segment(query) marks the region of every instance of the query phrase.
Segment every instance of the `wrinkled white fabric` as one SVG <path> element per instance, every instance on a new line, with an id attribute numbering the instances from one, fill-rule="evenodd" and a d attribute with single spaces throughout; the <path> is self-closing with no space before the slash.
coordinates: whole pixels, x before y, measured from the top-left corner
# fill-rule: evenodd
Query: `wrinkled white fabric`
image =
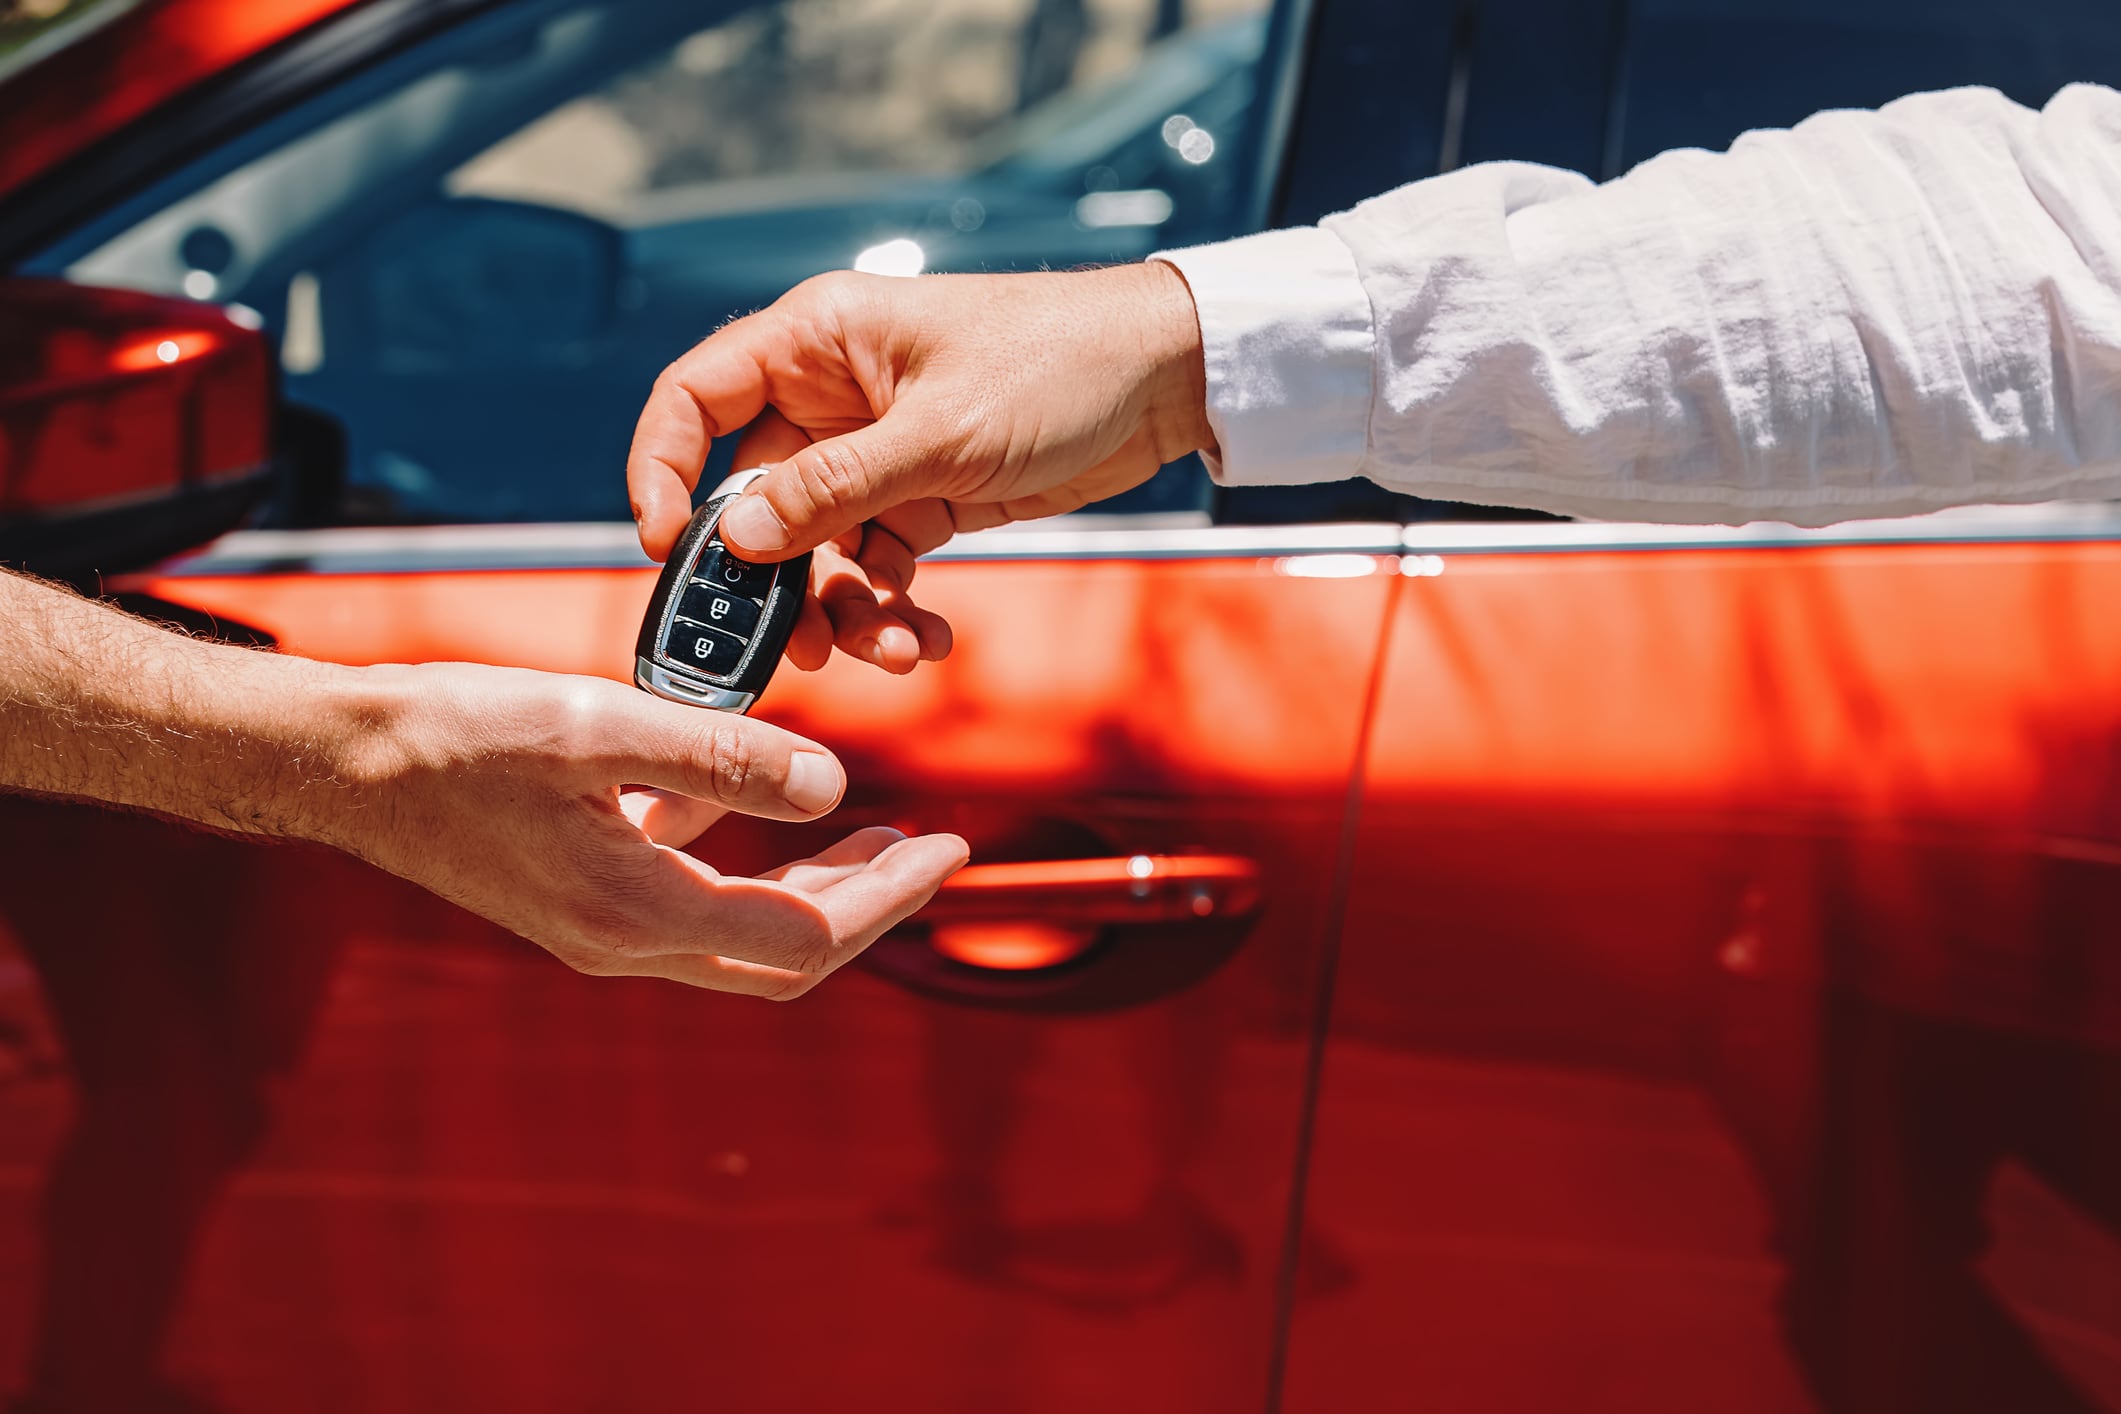
<path id="1" fill-rule="evenodd" d="M 2036 113 L 1983 88 L 1905 97 L 1875 112 L 1824 112 L 1789 130 L 1746 133 L 1725 153 L 1671 151 L 1602 186 L 1574 173 L 1513 162 L 1476 166 L 1400 188 L 1312 226 L 1160 254 L 1188 279 L 1200 314 L 1218 478 L 1233 484 L 1303 483 L 1361 475 L 1418 495 L 1613 519 L 1708 522 L 1778 519 L 1809 525 L 1973 503 L 2121 497 L 2121 93 L 2074 84 Z"/>

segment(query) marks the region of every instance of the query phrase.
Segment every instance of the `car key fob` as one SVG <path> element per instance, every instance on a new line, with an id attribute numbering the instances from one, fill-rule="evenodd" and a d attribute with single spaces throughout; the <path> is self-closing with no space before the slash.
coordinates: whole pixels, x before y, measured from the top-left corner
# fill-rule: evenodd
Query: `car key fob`
<path id="1" fill-rule="evenodd" d="M 764 469 L 735 474 L 721 483 L 694 514 L 666 562 L 645 615 L 637 645 L 636 684 L 647 691 L 678 702 L 741 713 L 748 711 L 771 678 L 797 621 L 808 584 L 810 553 L 775 564 L 756 564 L 736 558 L 715 531 L 722 512 Z"/>

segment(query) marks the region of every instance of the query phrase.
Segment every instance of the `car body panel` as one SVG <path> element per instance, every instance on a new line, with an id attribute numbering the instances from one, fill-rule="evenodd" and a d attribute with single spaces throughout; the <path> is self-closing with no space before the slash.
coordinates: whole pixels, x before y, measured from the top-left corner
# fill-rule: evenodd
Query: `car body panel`
<path id="1" fill-rule="evenodd" d="M 83 1109 L 55 1183 L 59 1210 L 95 1209 L 149 1253 L 182 1247 L 156 1191 L 228 1189 L 193 1266 L 175 1369 L 224 1390 L 235 1408 L 361 1408 L 660 1408 L 684 1392 L 745 1408 L 1078 1409 L 1090 1401 L 1206 1411 L 1258 1406 L 1265 1396 L 1318 985 L 1363 710 L 1393 576 L 1316 577 L 1265 538 L 1248 553 L 1080 561 L 1014 556 L 925 566 L 921 589 L 964 637 L 950 660 L 903 679 L 848 661 L 772 683 L 761 715 L 832 744 L 850 767 L 850 799 L 820 827 L 726 820 L 699 847 L 719 868 L 765 868 L 873 822 L 963 831 L 983 861 L 1193 852 L 1256 861 L 1266 902 L 1248 925 L 1118 928 L 1068 975 L 1103 978 L 1100 991 L 1055 1003 L 1041 976 L 958 993 L 931 967 L 919 991 L 895 984 L 904 937 L 793 1008 L 580 977 L 440 900 L 334 855 L 199 839 L 150 823 L 43 804 L 10 810 L 19 868 L 76 877 L 84 857 L 140 861 L 118 913 L 10 899 L 0 907 L 51 988 L 59 1028 L 107 1057 Z M 181 566 L 140 589 L 268 632 L 288 650 L 351 663 L 455 658 L 624 677 L 651 569 L 190 573 Z M 64 1086 L 56 1074 L 0 1093 L 18 1172 L 42 1173 L 59 1141 Z M 90 956 L 149 980 L 179 969 L 187 1002 L 145 1027 L 81 970 Z M 46 1232 L 75 1280 L 126 1281 L 118 1252 Z M 141 1109 L 194 1118 L 195 1145 L 139 1123 Z M 130 1165 L 79 1146 L 109 1129 L 131 1136 Z M 76 1357 L 105 1356 L 101 1326 L 66 1333 Z M 1158 962 L 1175 950 L 1201 959 L 1175 982 Z M 450 533 L 392 532 L 432 556 Z M 9 1228 L 18 1247 L 30 1217 L 19 1188 Z"/>
<path id="2" fill-rule="evenodd" d="M 269 47 L 350 6 L 358 0 L 167 0 L 122 13 L 6 80 L 6 105 L 0 108 L 0 195 L 10 194 L 106 136 L 122 130 L 200 82 L 214 78 Z"/>
<path id="3" fill-rule="evenodd" d="M 2121 543 L 1922 543 L 1919 527 L 1902 543 L 1422 556 L 1396 608 L 1376 718 L 1309 1170 L 1310 1290 L 1293 1326 L 1285 1407 L 1492 1410 L 2093 1408 L 2121 1400 L 2121 1246 L 2121 726 Z"/>

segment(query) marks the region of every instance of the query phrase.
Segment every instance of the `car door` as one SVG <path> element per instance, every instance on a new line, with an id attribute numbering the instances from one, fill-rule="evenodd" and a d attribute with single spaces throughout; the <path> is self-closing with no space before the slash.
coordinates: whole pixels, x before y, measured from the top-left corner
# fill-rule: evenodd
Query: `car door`
<path id="1" fill-rule="evenodd" d="M 255 847 L 78 808 L 7 807 L 14 1078 L 5 1090 L 7 1286 L 0 1361 L 54 1407 L 111 1409 L 206 1398 L 232 1410 L 815 1408 L 1232 1410 L 1267 1400 L 1324 952 L 1344 875 L 1353 770 L 1399 544 L 1394 525 L 1215 527 L 1198 466 L 1173 469 L 1126 513 L 968 540 L 921 570 L 922 599 L 955 621 L 959 650 L 904 680 L 848 663 L 774 682 L 761 714 L 835 746 L 854 786 L 822 829 L 730 819 L 696 847 L 723 869 L 765 868 L 866 823 L 963 831 L 988 872 L 796 1007 L 586 978 L 423 892 L 321 849 Z M 978 228 L 1017 239 L 1058 177 L 1000 169 L 1066 148 L 1048 128 L 972 153 L 953 124 L 1010 129 L 1018 46 L 1062 44 L 1073 7 L 848 10 L 795 0 L 665 27 L 667 7 L 531 3 L 490 7 L 321 86 L 194 165 L 164 171 L 30 263 L 79 278 L 193 289 L 254 308 L 278 336 L 302 483 L 273 528 L 239 534 L 130 586 L 211 623 L 344 663 L 457 658 L 623 678 L 652 574 L 618 517 L 624 432 L 650 372 L 729 311 L 711 292 L 793 278 L 745 268 L 764 249 L 863 220 L 842 160 L 888 120 L 899 147 L 956 175 L 933 246 L 979 264 Z M 1130 128 L 1084 136 L 1067 242 L 1009 260 L 1137 254 L 1165 232 L 1244 230 L 1273 180 L 1283 52 L 1301 16 L 1204 8 L 1172 34 L 1142 5 L 1078 27 L 1073 53 L 1024 59 L 1026 74 L 1131 72 L 1252 23 L 1238 78 L 1255 89 L 1215 145 L 1178 147 L 1214 110 L 1153 114 L 1149 149 Z M 823 65 L 818 116 L 785 104 L 748 132 L 687 144 L 745 62 Z M 620 209 L 593 216 L 553 197 L 550 153 L 586 186 L 637 160 Z M 520 288 L 542 317 L 478 323 Z M 893 207 L 863 241 L 912 238 Z M 467 202 L 415 241 L 403 220 Z M 391 311 L 364 323 L 346 287 Z"/>
<path id="2" fill-rule="evenodd" d="M 2121 514 L 2105 505 L 1973 511 L 1826 531 L 1411 523 L 1374 726 L 1306 1188 L 1309 1231 L 1282 1406 L 1291 1410 L 2080 1410 L 2120 1408 L 2121 978 L 2112 944 L 2121 925 Z M 1660 1 L 1623 7 L 1489 6 L 1459 41 L 1465 100 L 1456 160 L 1531 157 L 1608 175 L 1671 145 L 1723 146 L 1740 130 L 1955 82 L 1989 82 L 2034 105 L 2067 80 L 2121 78 L 2121 38 L 2106 7 L 1711 6 Z"/>

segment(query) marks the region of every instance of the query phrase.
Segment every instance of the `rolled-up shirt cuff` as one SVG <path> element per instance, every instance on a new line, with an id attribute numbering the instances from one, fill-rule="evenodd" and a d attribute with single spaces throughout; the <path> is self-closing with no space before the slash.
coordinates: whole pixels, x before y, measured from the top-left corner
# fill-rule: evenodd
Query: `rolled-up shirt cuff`
<path id="1" fill-rule="evenodd" d="M 1299 227 L 1152 255 L 1178 269 L 1189 285 L 1198 312 L 1205 362 L 1208 418 L 1221 452 L 1206 459 L 1216 480 L 1229 485 L 1305 484 L 1345 479 L 1360 474 L 1366 450 L 1374 384 L 1374 331 L 1371 307 L 1351 251 L 1339 237 L 1319 227 Z"/>

